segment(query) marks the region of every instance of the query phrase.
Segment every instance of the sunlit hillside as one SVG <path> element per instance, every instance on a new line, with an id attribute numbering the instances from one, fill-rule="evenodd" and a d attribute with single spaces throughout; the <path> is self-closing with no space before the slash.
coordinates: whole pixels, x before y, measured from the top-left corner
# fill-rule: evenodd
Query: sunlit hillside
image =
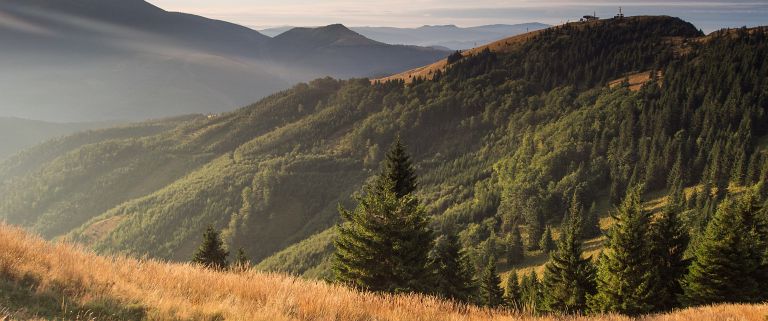
<path id="1" fill-rule="evenodd" d="M 317 281 L 301 280 L 285 275 L 254 272 L 216 272 L 185 264 L 170 264 L 152 260 L 140 260 L 122 257 L 101 257 L 68 244 L 52 244 L 16 228 L 2 225 L 0 229 L 0 320 L 60 319 L 65 320 L 377 320 L 624 320 L 634 320 L 623 316 L 551 317 L 534 317 L 461 305 L 421 296 L 385 296 L 360 292 L 350 289 Z M 768 312 L 768 305 L 726 305 L 679 311 L 669 314 L 643 317 L 636 320 L 764 320 Z"/>

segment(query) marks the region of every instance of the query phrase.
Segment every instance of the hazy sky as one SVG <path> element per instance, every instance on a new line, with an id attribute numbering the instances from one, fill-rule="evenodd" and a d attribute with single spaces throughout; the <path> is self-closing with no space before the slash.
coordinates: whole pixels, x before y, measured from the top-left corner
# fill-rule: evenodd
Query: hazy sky
<path id="1" fill-rule="evenodd" d="M 582 15 L 596 11 L 599 16 L 609 17 L 615 14 L 619 6 L 623 6 L 627 15 L 653 14 L 677 16 L 692 22 L 706 31 L 727 27 L 768 25 L 768 0 L 751 0 L 717 1 L 708 0 L 634 1 L 597 0 L 587 1 L 559 0 L 401 0 L 215 0 L 148 0 L 156 5 L 170 11 L 181 11 L 233 22 L 255 28 L 288 25 L 312 26 L 341 23 L 351 26 L 394 26 L 411 27 L 429 24 L 453 24 L 465 26 L 500 23 L 542 22 L 553 24 L 576 20 Z"/>

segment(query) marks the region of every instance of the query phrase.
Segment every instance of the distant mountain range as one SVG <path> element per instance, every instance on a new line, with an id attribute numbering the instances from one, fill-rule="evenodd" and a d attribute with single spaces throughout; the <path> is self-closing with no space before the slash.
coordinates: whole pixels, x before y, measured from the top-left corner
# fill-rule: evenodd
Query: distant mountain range
<path id="1" fill-rule="evenodd" d="M 371 39 L 382 42 L 392 44 L 414 45 L 428 47 L 456 50 L 462 50 L 472 48 L 511 36 L 550 27 L 550 25 L 535 23 L 513 24 L 515 25 L 499 24 L 463 28 L 453 25 L 425 26 L 414 28 L 374 27 L 350 27 L 351 30 Z M 289 26 L 259 30 L 262 34 L 272 37 L 276 37 L 294 28 Z"/>
<path id="2" fill-rule="evenodd" d="M 182 13 L 167 12 L 142 0 L 0 0 L 0 38 L 3 48 L 0 52 L 0 92 L 4 92 L 0 116 L 72 122 L 119 119 L 134 120 L 193 113 L 218 113 L 232 110 L 301 81 L 327 76 L 343 78 L 377 76 L 393 73 L 439 60 L 449 53 L 444 50 L 411 46 L 390 45 L 368 39 L 340 25 L 311 29 L 301 29 L 274 39 L 243 26 Z"/>

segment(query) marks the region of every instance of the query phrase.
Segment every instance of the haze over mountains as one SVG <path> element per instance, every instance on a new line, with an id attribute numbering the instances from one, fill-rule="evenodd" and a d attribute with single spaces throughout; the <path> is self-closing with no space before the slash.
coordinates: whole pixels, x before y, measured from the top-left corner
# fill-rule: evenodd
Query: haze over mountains
<path id="1" fill-rule="evenodd" d="M 542 23 L 526 23 L 510 25 L 501 24 L 477 26 L 464 28 L 453 25 L 437 25 L 433 26 L 427 25 L 416 28 L 372 27 L 350 27 L 350 29 L 368 38 L 385 43 L 423 46 L 428 47 L 442 47 L 454 50 L 464 50 L 511 36 L 531 31 L 543 29 L 550 26 Z M 286 26 L 259 30 L 264 35 L 275 37 L 290 30 L 295 27 Z"/>
<path id="2" fill-rule="evenodd" d="M 0 56 L 0 89 L 4 94 L 4 105 L 0 115 L 52 121 L 135 120 L 193 113 L 215 113 L 232 110 L 301 81 L 323 76 L 346 77 L 376 76 L 399 71 L 434 61 L 447 55 L 446 51 L 408 46 L 393 46 L 369 40 L 339 25 L 313 30 L 309 33 L 297 32 L 289 36 L 273 39 L 248 28 L 229 23 L 181 13 L 167 12 L 142 0 L 1 0 L 0 5 L 0 40 L 4 44 Z"/>
<path id="3" fill-rule="evenodd" d="M 19 151 L 59 136 L 64 136 L 78 132 L 93 129 L 111 127 L 117 124 L 114 122 L 95 122 L 73 123 L 55 123 L 14 118 L 0 117 L 0 135 L 3 139 L 0 142 L 0 160 L 12 155 Z"/>

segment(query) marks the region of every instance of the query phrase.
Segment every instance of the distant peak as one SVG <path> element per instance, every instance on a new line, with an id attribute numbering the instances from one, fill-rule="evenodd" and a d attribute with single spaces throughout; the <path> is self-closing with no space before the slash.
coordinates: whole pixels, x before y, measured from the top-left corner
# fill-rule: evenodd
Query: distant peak
<path id="1" fill-rule="evenodd" d="M 349 38 L 365 38 L 357 32 L 341 24 L 332 24 L 334 25 L 329 25 L 325 27 L 318 28 L 317 30 L 323 33 L 335 35 L 338 37 Z"/>
<path id="2" fill-rule="evenodd" d="M 345 29 L 349 30 L 345 25 L 338 23 L 334 24 L 331 24 L 320 28 L 337 29 Z"/>
<path id="3" fill-rule="evenodd" d="M 448 24 L 446 25 L 425 25 L 421 27 L 420 28 L 420 29 L 437 28 L 459 28 L 459 27 L 453 24 Z"/>
<path id="4" fill-rule="evenodd" d="M 279 41 L 298 43 L 309 46 L 316 46 L 345 43 L 348 44 L 354 43 L 359 44 L 365 43 L 370 44 L 375 42 L 348 28 L 342 24 L 332 24 L 326 26 L 314 28 L 294 28 L 286 32 L 275 37 Z"/>

